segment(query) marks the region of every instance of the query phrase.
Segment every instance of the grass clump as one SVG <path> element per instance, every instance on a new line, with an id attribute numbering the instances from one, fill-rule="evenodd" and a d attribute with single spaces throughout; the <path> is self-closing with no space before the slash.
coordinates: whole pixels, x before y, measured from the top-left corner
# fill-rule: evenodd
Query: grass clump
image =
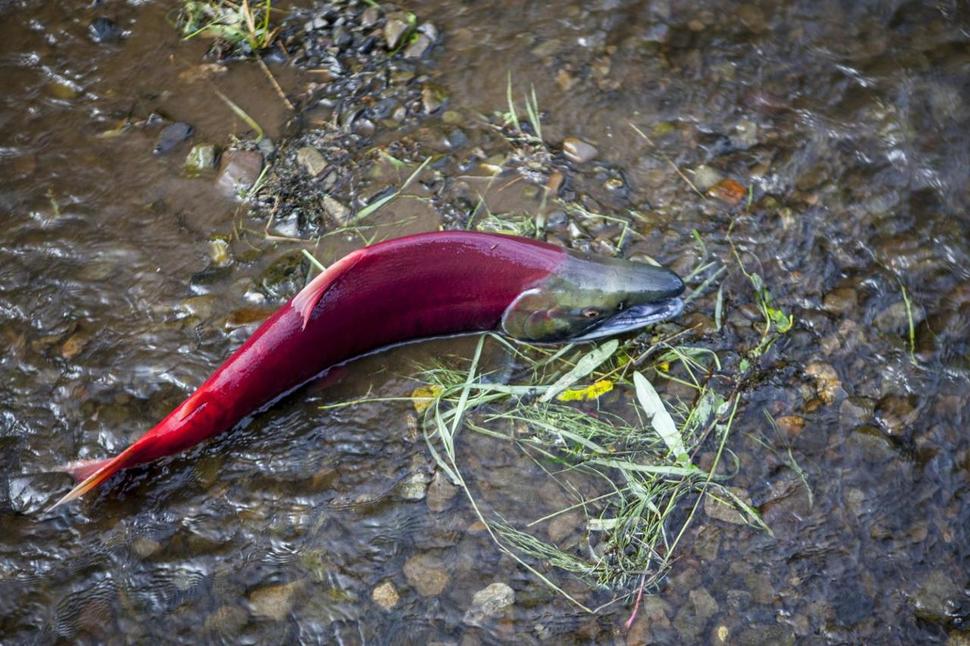
<path id="1" fill-rule="evenodd" d="M 248 0 L 237 2 L 229 0 L 191 0 L 182 3 L 176 22 L 184 38 L 206 37 L 214 40 L 216 50 L 233 55 L 250 56 L 270 46 L 279 30 L 271 25 L 271 0 L 251 4 Z"/>

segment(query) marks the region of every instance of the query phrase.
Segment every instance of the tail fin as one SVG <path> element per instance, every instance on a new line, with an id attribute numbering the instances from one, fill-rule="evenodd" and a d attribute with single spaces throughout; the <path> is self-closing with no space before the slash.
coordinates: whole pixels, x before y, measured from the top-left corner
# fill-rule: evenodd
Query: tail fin
<path id="1" fill-rule="evenodd" d="M 95 488 L 118 471 L 133 464 L 137 455 L 137 442 L 115 457 L 102 462 L 99 468 L 93 471 L 89 470 L 93 468 L 99 463 L 80 463 L 75 470 L 68 472 L 77 473 L 79 477 L 87 476 L 71 490 L 48 509 L 50 511 L 63 504 L 82 496 Z"/>
<path id="2" fill-rule="evenodd" d="M 91 475 L 109 463 L 113 458 L 93 460 L 85 460 L 68 463 L 56 469 L 56 471 L 67 473 L 73 477 L 76 483 L 78 483 L 86 479 Z"/>

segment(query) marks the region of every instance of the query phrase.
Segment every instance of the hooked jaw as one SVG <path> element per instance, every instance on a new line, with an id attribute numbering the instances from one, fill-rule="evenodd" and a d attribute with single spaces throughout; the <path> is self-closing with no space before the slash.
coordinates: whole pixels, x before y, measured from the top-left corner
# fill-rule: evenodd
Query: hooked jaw
<path id="1" fill-rule="evenodd" d="M 672 297 L 656 302 L 632 306 L 617 313 L 578 336 L 571 337 L 570 342 L 586 342 L 635 330 L 678 316 L 684 309 L 684 300 L 678 297 Z"/>

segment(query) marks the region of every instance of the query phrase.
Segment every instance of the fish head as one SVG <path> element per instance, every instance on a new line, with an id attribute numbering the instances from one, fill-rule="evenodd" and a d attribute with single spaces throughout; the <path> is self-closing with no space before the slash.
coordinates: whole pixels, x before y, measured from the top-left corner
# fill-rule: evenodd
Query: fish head
<path id="1" fill-rule="evenodd" d="M 663 267 L 614 258 L 585 257 L 569 252 L 559 268 L 521 293 L 503 312 L 501 330 L 513 338 L 540 343 L 585 342 L 630 331 L 677 316 L 682 311 L 684 303 L 679 297 L 685 286 L 677 274 Z"/>

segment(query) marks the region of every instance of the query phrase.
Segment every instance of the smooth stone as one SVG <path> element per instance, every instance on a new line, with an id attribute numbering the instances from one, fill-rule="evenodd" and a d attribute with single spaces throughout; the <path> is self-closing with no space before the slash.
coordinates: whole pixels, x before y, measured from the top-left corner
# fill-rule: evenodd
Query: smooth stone
<path id="1" fill-rule="evenodd" d="M 422 597 L 438 596 L 446 587 L 451 579 L 447 568 L 441 560 L 429 554 L 419 554 L 407 560 L 403 568 L 403 572 L 408 581 Z"/>
<path id="2" fill-rule="evenodd" d="M 111 19 L 104 17 L 97 17 L 88 25 L 88 34 L 92 41 L 96 43 L 109 43 L 116 42 L 121 39 L 124 33 L 122 29 Z"/>
<path id="3" fill-rule="evenodd" d="M 708 495 L 704 497 L 704 511 L 709 517 L 729 523 L 733 524 L 744 525 L 748 523 L 746 517 L 731 504 L 726 504 L 714 498 L 713 496 Z M 746 491 L 731 486 L 730 490 L 741 500 L 750 505 L 751 501 Z"/>
<path id="4" fill-rule="evenodd" d="M 838 315 L 845 315 L 852 311 L 858 307 L 858 294 L 855 289 L 848 287 L 834 289 L 826 294 L 823 299 L 823 309 L 830 313 Z"/>
<path id="5" fill-rule="evenodd" d="M 396 49 L 401 42 L 403 38 L 410 30 L 412 25 L 406 12 L 396 12 L 387 16 L 387 20 L 384 27 L 384 35 L 387 47 L 390 51 Z"/>
<path id="6" fill-rule="evenodd" d="M 262 169 L 263 157 L 258 151 L 234 150 L 222 154 L 222 163 L 220 173 L 216 183 L 218 188 L 223 191 L 227 196 L 240 197 L 253 186 Z"/>
<path id="7" fill-rule="evenodd" d="M 152 152 L 157 155 L 163 155 L 169 153 L 179 144 L 188 139 L 192 136 L 194 129 L 190 124 L 183 122 L 175 122 L 163 128 Z"/>
<path id="8" fill-rule="evenodd" d="M 706 165 L 700 165 L 693 170 L 693 182 L 699 191 L 705 192 L 720 182 L 724 177 L 718 170 Z"/>
<path id="9" fill-rule="evenodd" d="M 571 161 L 578 164 L 586 163 L 597 157 L 598 151 L 594 146 L 575 137 L 566 137 L 563 141 L 563 151 L 565 156 Z"/>
<path id="10" fill-rule="evenodd" d="M 515 599 L 514 589 L 502 582 L 495 582 L 474 594 L 471 607 L 467 610 L 463 618 L 463 623 L 472 626 L 481 627 L 488 618 L 496 615 L 514 603 Z"/>
<path id="11" fill-rule="evenodd" d="M 298 162 L 306 171 L 312 177 L 317 177 L 326 169 L 328 165 L 322 154 L 316 149 L 310 146 L 306 146 L 299 149 L 296 156 Z"/>
<path id="12" fill-rule="evenodd" d="M 371 599 L 380 607 L 385 610 L 389 610 L 396 606 L 400 600 L 399 594 L 391 581 L 384 581 L 372 590 Z"/>
<path id="13" fill-rule="evenodd" d="M 406 47 L 403 54 L 405 59 L 420 59 L 429 51 L 433 43 L 433 40 L 425 34 L 421 34 Z"/>
<path id="14" fill-rule="evenodd" d="M 370 6 L 362 13 L 360 18 L 361 26 L 365 28 L 373 27 L 380 20 L 381 12 L 379 8 L 374 6 Z"/>
<path id="15" fill-rule="evenodd" d="M 350 217 L 350 209 L 345 205 L 328 194 L 324 194 L 321 200 L 324 212 L 336 222 L 341 225 L 348 224 Z"/>
<path id="16" fill-rule="evenodd" d="M 255 616 L 276 621 L 281 621 L 287 618 L 295 604 L 295 596 L 305 585 L 304 579 L 280 585 L 273 585 L 259 588 L 251 592 L 248 596 L 251 609 Z"/>
<path id="17" fill-rule="evenodd" d="M 437 513 L 444 511 L 451 506 L 453 500 L 459 491 L 458 487 L 452 484 L 444 474 L 439 471 L 435 474 L 430 484 L 427 489 L 427 505 L 430 511 Z"/>
<path id="18" fill-rule="evenodd" d="M 443 88 L 432 84 L 427 84 L 422 87 L 421 95 L 423 108 L 426 114 L 431 114 L 439 110 L 448 98 L 448 95 Z"/>
<path id="19" fill-rule="evenodd" d="M 414 501 L 424 500 L 427 493 L 429 482 L 429 477 L 424 472 L 415 472 L 405 480 L 398 486 L 398 494 L 403 500 Z"/>
<path id="20" fill-rule="evenodd" d="M 958 606 L 962 593 L 961 585 L 954 578 L 957 574 L 956 570 L 945 571 L 941 569 L 932 571 L 923 580 L 920 586 L 912 596 L 911 601 L 914 607 L 916 616 L 927 621 L 946 624 L 952 621 L 951 610 Z"/>
<path id="21" fill-rule="evenodd" d="M 191 149 L 184 162 L 184 169 L 187 175 L 191 177 L 197 176 L 215 168 L 216 160 L 216 149 L 214 145 L 210 144 L 197 144 Z"/>

